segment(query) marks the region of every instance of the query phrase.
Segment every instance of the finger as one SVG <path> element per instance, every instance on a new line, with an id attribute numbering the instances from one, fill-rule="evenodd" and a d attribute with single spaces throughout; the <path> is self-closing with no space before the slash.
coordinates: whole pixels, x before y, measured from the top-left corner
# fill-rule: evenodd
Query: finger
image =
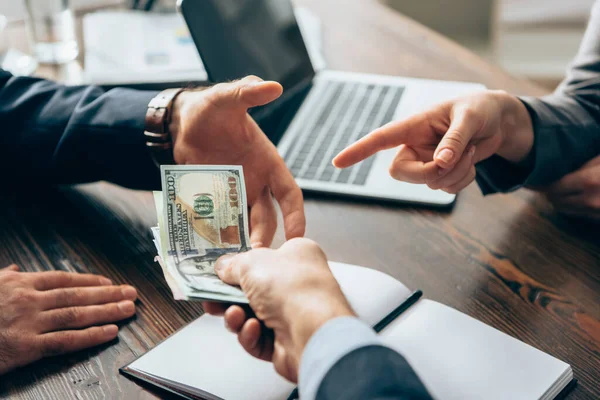
<path id="1" fill-rule="evenodd" d="M 474 166 L 472 166 L 468 174 L 462 180 L 455 184 L 448 187 L 441 189 L 444 191 L 451 194 L 456 194 L 465 188 L 473 182 L 476 176 L 476 170 Z"/>
<path id="2" fill-rule="evenodd" d="M 564 177 L 558 181 L 548 186 L 545 191 L 548 195 L 553 196 L 563 196 L 579 194 L 585 191 L 586 174 L 579 170 L 564 176 Z"/>
<path id="3" fill-rule="evenodd" d="M 452 168 L 462 158 L 466 148 L 473 137 L 480 131 L 485 121 L 468 108 L 463 107 L 459 109 L 454 109 L 450 126 L 438 145 L 434 154 L 434 159 L 440 168 Z"/>
<path id="4" fill-rule="evenodd" d="M 581 218 L 587 220 L 600 221 L 600 212 L 587 210 L 574 210 L 571 209 L 567 210 L 557 210 L 559 213 L 567 216 Z"/>
<path id="5" fill-rule="evenodd" d="M 600 220 L 600 209 L 591 207 L 585 204 L 581 204 L 581 202 L 577 202 L 580 204 L 570 204 L 564 203 L 558 204 L 552 204 L 557 212 L 564 215 L 594 220 Z"/>
<path id="6" fill-rule="evenodd" d="M 285 233 L 287 240 L 298 237 L 302 237 L 305 231 L 306 221 L 302 191 L 298 186 L 290 172 L 287 168 L 282 159 L 271 177 L 269 184 L 271 190 L 281 209 L 283 216 Z"/>
<path id="7" fill-rule="evenodd" d="M 402 144 L 410 144 L 414 142 L 416 138 L 427 135 L 431 130 L 426 112 L 401 121 L 395 121 L 382 126 L 340 152 L 333 160 L 333 165 L 338 168 L 346 168 L 355 164 L 375 154 L 380 151 L 396 147 Z"/>
<path id="8" fill-rule="evenodd" d="M 586 169 L 591 167 L 600 165 L 600 156 L 597 156 L 582 166 L 582 169 Z"/>
<path id="9" fill-rule="evenodd" d="M 269 187 L 265 187 L 262 193 L 255 203 L 251 206 L 250 215 L 250 225 L 251 231 L 250 240 L 252 248 L 263 247 L 269 247 L 271 244 L 277 228 L 277 215 Z"/>
<path id="10" fill-rule="evenodd" d="M 211 315 L 217 316 L 221 316 L 224 315 L 225 311 L 228 309 L 229 305 L 224 303 L 208 302 L 202 302 L 202 306 L 205 312 Z"/>
<path id="11" fill-rule="evenodd" d="M 400 181 L 412 183 L 422 184 L 427 182 L 427 176 L 432 176 L 437 174 L 438 168 L 436 164 L 432 162 L 426 163 L 420 160 L 419 159 L 419 155 L 410 147 L 405 145 L 401 145 L 389 169 L 390 176 L 395 179 Z"/>
<path id="12" fill-rule="evenodd" d="M 86 287 L 54 289 L 42 292 L 42 297 L 45 310 L 57 308 L 80 306 L 95 305 L 119 302 L 122 300 L 129 300 L 134 301 L 138 298 L 136 289 L 128 285 L 121 286 Z"/>
<path id="13" fill-rule="evenodd" d="M 102 344 L 114 339 L 118 333 L 118 327 L 115 325 L 107 325 L 102 327 L 93 327 L 82 330 L 75 330 L 47 333 L 40 336 L 37 346 L 38 351 L 41 357 L 45 357 L 58 355 L 73 352 Z"/>
<path id="14" fill-rule="evenodd" d="M 112 285 L 112 281 L 109 279 L 98 275 L 88 274 L 70 273 L 62 271 L 50 271 L 46 272 L 41 272 L 29 273 L 29 275 L 33 280 L 35 289 L 42 291 L 54 289 L 58 288 L 75 287 L 100 286 Z"/>
<path id="15" fill-rule="evenodd" d="M 283 89 L 279 83 L 272 81 L 265 81 L 255 76 L 249 76 L 241 80 L 229 83 L 217 85 L 212 88 L 215 90 L 215 96 L 213 102 L 220 107 L 240 107 L 246 109 L 267 104 L 275 100 L 282 95 Z"/>
<path id="16" fill-rule="evenodd" d="M 0 269 L 0 272 L 7 271 L 12 271 L 17 272 L 21 269 L 15 264 L 13 264 L 9 266 L 4 268 Z"/>
<path id="17" fill-rule="evenodd" d="M 50 310 L 40 313 L 38 323 L 41 329 L 45 332 L 49 332 L 61 330 L 81 328 L 113 322 L 119 321 L 130 317 L 135 314 L 135 305 L 132 301 L 126 300 L 118 303 L 80 307 L 72 307 Z"/>
<path id="18" fill-rule="evenodd" d="M 265 105 L 279 98 L 283 92 L 283 87 L 278 82 L 270 81 L 264 81 L 260 80 L 242 81 L 246 83 L 241 87 L 240 94 L 240 99 L 243 104 L 245 104 L 246 108 L 250 108 Z"/>
<path id="19" fill-rule="evenodd" d="M 244 324 L 238 336 L 238 341 L 249 354 L 259 359 L 267 361 L 271 361 L 273 354 L 273 346 L 274 340 L 271 332 L 263 326 L 260 323 L 256 318 L 251 318 Z"/>
<path id="20" fill-rule="evenodd" d="M 432 189 L 450 188 L 460 182 L 471 173 L 472 168 L 474 168 L 473 159 L 474 161 L 475 146 L 471 146 L 458 163 L 451 169 L 438 169 L 435 173 L 428 177 L 428 186 Z"/>
<path id="21" fill-rule="evenodd" d="M 246 314 L 242 307 L 238 306 L 233 306 L 228 308 L 224 315 L 224 318 L 227 329 L 236 334 L 240 332 L 243 326 L 247 319 Z"/>
<path id="22" fill-rule="evenodd" d="M 557 196 L 547 195 L 547 197 L 551 202 L 553 204 L 554 208 L 561 211 L 576 210 L 580 211 L 585 208 L 585 198 L 583 194 L 577 194 L 573 195 L 561 195 Z"/>
<path id="23" fill-rule="evenodd" d="M 274 345 L 272 361 L 276 372 L 290 381 L 296 383 L 298 382 L 298 364 L 299 360 L 294 360 L 290 353 L 280 341 L 276 341 Z"/>
<path id="24" fill-rule="evenodd" d="M 588 213 L 596 212 L 600 211 L 600 191 L 594 191 L 590 192 L 572 195 L 558 196 L 553 196 L 547 195 L 547 198 L 550 200 L 554 207 L 560 211 L 574 211 Z"/>
<path id="25" fill-rule="evenodd" d="M 215 264 L 214 269 L 220 279 L 224 282 L 231 285 L 239 285 L 241 278 L 241 262 L 237 261 L 241 258 L 245 256 L 245 254 L 228 254 L 221 257 L 217 260 Z"/>
<path id="26" fill-rule="evenodd" d="M 600 193 L 596 193 L 591 195 L 586 195 L 582 194 L 553 197 L 548 197 L 556 211 L 569 216 L 582 217 L 587 219 L 600 220 Z"/>

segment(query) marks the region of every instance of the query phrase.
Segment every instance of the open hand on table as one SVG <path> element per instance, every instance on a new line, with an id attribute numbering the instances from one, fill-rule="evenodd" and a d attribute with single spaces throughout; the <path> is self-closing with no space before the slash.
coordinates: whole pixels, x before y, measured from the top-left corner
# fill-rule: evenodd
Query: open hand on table
<path id="1" fill-rule="evenodd" d="M 133 287 L 125 285 L 115 287 L 109 279 L 96 275 L 72 273 L 58 271 L 22 273 L 15 264 L 0 270 L 0 375 L 45 357 L 76 351 L 101 344 L 114 339 L 118 333 L 118 327 L 112 323 L 133 316 L 135 312 L 135 306 L 133 302 L 137 297 L 137 292 Z"/>
<path id="2" fill-rule="evenodd" d="M 569 174 L 550 186 L 536 189 L 544 193 L 544 194 L 553 205 L 558 212 L 569 215 L 588 218 L 600 221 L 600 156 L 597 157 L 588 162 L 578 170 Z"/>

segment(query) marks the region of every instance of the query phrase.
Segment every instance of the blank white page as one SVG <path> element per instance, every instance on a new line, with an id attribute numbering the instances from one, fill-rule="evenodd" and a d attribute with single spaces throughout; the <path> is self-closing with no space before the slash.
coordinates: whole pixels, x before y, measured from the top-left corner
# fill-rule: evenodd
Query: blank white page
<path id="1" fill-rule="evenodd" d="M 372 326 L 379 322 L 399 306 L 412 293 L 409 289 L 397 280 L 382 272 L 364 267 L 334 262 L 329 262 L 331 269 L 348 301 L 356 313 L 366 322 Z"/>
<path id="2" fill-rule="evenodd" d="M 223 318 L 204 315 L 184 328 L 132 363 L 130 368 L 181 384 L 193 387 L 227 400 L 254 400 L 285 399 L 296 386 L 277 375 L 271 363 L 256 359 L 246 353 L 238 342 L 236 336 L 225 329 Z"/>
<path id="3" fill-rule="evenodd" d="M 381 335 L 388 344 L 404 356 L 420 377 L 434 398 L 442 400 L 468 400 L 472 399 L 501 400 L 529 400 L 543 398 L 545 392 L 570 371 L 569 365 L 543 352 L 447 306 L 428 300 L 421 300 L 384 330 Z"/>

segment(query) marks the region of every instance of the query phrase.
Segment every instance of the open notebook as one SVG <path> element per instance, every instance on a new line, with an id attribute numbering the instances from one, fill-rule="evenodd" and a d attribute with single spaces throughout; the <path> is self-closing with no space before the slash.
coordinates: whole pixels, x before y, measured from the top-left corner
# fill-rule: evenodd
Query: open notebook
<path id="1" fill-rule="evenodd" d="M 573 381 L 572 369 L 569 365 L 462 313 L 434 301 L 420 298 L 420 292 L 412 292 L 401 283 L 386 274 L 367 268 L 331 262 L 332 271 L 352 306 L 359 316 L 378 330 L 383 340 L 407 359 L 435 399 L 449 400 L 485 399 L 489 400 L 554 399 Z M 121 372 L 192 399 L 259 400 L 286 399 L 296 386 L 277 375 L 270 363 L 255 359 L 245 353 L 234 335 L 225 329 L 222 318 L 205 315 L 188 325 L 130 364 L 122 368 Z"/>

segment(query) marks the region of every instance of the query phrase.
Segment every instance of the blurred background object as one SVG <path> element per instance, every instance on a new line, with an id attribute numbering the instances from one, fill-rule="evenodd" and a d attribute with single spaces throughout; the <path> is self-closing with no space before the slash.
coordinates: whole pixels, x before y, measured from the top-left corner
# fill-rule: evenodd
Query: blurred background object
<path id="1" fill-rule="evenodd" d="M 380 0 L 384 3 L 410 17 L 466 46 L 488 60 L 516 75 L 524 76 L 552 89 L 560 82 L 570 61 L 576 53 L 584 32 L 594 0 L 400 0 Z"/>
<path id="2" fill-rule="evenodd" d="M 36 71 L 37 61 L 20 52 L 7 54 L 28 57 L 17 59 L 21 64 L 29 59 L 28 68 L 22 69 L 20 74 L 36 74 L 55 79 L 67 84 L 98 84 L 106 87 L 127 86 L 145 89 L 155 89 L 201 83 L 207 79 L 202 63 L 184 22 L 180 15 L 176 13 L 176 0 L 0 0 L 0 14 L 6 15 L 7 27 L 4 37 L 12 50 L 16 49 L 36 55 L 42 64 Z M 309 52 L 316 69 L 323 69 L 326 64 L 322 49 L 320 20 L 306 9 L 296 9 L 297 17 L 309 48 Z M 29 35 L 24 35 L 26 24 L 29 31 Z"/>
<path id="3" fill-rule="evenodd" d="M 499 17 L 497 40 L 497 57 L 503 67 L 514 73 L 528 77 L 548 86 L 556 86 L 562 79 L 569 63 L 576 53 L 584 33 L 595 0 L 499 0 Z"/>
<path id="4" fill-rule="evenodd" d="M 531 79 L 552 90 L 563 78 L 566 67 L 576 52 L 586 26 L 590 10 L 595 0 L 387 0 L 378 0 L 385 4 L 464 45 L 486 59 L 504 68 L 513 74 Z M 76 25 L 77 39 L 80 51 L 79 62 L 84 64 L 85 41 L 81 16 L 90 12 L 109 9 L 132 9 L 145 10 L 150 2 L 152 12 L 166 13 L 175 11 L 176 0 L 69 0 L 77 18 Z M 26 13 L 25 0 L 0 0 L 0 13 L 7 17 L 9 27 L 23 23 Z M 18 42 L 24 40 L 9 32 L 9 41 Z M 344 1 L 339 1 L 340 11 L 344 6 Z M 32 2 L 46 0 L 26 0 Z"/>
<path id="5" fill-rule="evenodd" d="M 55 64 L 62 64 L 67 63 L 76 59 L 79 53 L 78 44 L 76 38 L 75 20 L 73 10 L 71 9 L 69 0 L 25 0 L 25 4 L 27 12 L 26 20 L 28 35 L 34 55 L 40 63 Z"/>
<path id="6" fill-rule="evenodd" d="M 7 18 L 3 15 L 0 14 L 0 68 L 1 68 L 10 72 L 14 75 L 30 75 L 37 69 L 37 62 L 31 57 L 11 47 L 10 45 L 8 36 L 5 30 L 7 23 Z"/>
<path id="7" fill-rule="evenodd" d="M 136 10 L 106 10 L 86 14 L 83 19 L 83 26 L 85 53 L 85 62 L 84 79 L 85 83 L 108 85 L 150 83 L 163 83 L 171 86 L 183 84 L 187 82 L 202 82 L 208 79 L 200 58 L 183 19 L 179 13 L 152 13 Z"/>
<path id="8" fill-rule="evenodd" d="M 4 14 L 8 19 L 9 21 L 23 19 L 26 15 L 26 11 L 25 0 L 0 0 L 0 14 Z M 70 0 L 71 6 L 75 11 L 112 6 L 118 6 L 126 4 L 128 0 Z"/>
<path id="9" fill-rule="evenodd" d="M 162 88 L 192 84 L 200 84 L 209 78 L 183 18 L 179 13 L 169 12 L 150 12 L 139 11 L 146 8 L 144 1 L 138 1 L 135 9 L 111 10 L 98 11 L 86 14 L 83 18 L 83 29 L 85 56 L 84 83 L 112 86 L 121 85 L 144 88 Z M 310 55 L 316 69 L 323 69 L 326 64 L 322 51 L 321 28 L 319 19 L 311 12 L 304 8 L 296 8 L 295 12 Z M 154 2 L 152 11 L 158 11 L 155 7 Z"/>

